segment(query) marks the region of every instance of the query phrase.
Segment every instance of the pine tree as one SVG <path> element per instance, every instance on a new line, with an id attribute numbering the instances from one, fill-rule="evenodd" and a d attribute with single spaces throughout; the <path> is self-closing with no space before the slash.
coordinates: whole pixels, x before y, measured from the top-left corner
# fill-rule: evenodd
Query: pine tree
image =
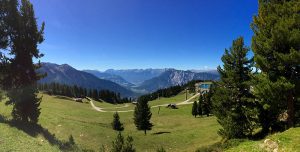
<path id="1" fill-rule="evenodd" d="M 241 37 L 233 41 L 232 47 L 228 50 L 226 49 L 224 54 L 222 58 L 223 64 L 223 68 L 218 67 L 218 71 L 220 74 L 220 81 L 216 83 L 216 85 L 212 99 L 214 111 L 214 115 L 215 115 L 222 128 L 218 133 L 225 138 L 242 138 L 248 135 L 252 134 L 254 127 L 252 124 L 256 115 L 255 110 L 254 111 L 255 106 L 253 96 L 250 91 L 250 87 L 252 67 L 252 60 L 247 58 L 248 48 L 244 46 L 244 41 L 242 37 Z"/>
<path id="2" fill-rule="evenodd" d="M 13 108 L 12 115 L 15 120 L 19 120 L 27 122 L 37 123 L 40 112 L 39 106 L 41 101 L 37 96 L 38 91 L 36 83 L 40 78 L 39 74 L 36 73 L 36 69 L 40 66 L 33 63 L 33 58 L 40 58 L 44 55 L 41 54 L 37 48 L 37 45 L 42 43 L 44 39 L 43 37 L 44 23 L 42 25 L 40 31 L 38 28 L 32 4 L 27 0 L 22 0 L 20 6 L 17 0 L 11 0 L 7 3 L 8 9 L 8 16 L 6 22 L 9 27 L 8 34 L 10 46 L 9 50 L 12 57 L 10 60 L 9 70 L 7 70 L 8 76 L 6 85 L 7 89 L 7 96 L 9 99 L 7 104 L 12 104 Z"/>
<path id="3" fill-rule="evenodd" d="M 201 115 L 202 117 L 203 111 L 202 109 L 204 108 L 202 108 L 203 104 L 203 97 L 204 96 L 200 95 L 198 103 L 197 112 L 197 113 L 200 117 Z"/>
<path id="4" fill-rule="evenodd" d="M 115 140 L 115 142 L 114 140 L 112 144 L 112 148 L 111 152 L 122 152 L 122 150 L 124 142 L 124 138 L 121 133 L 122 132 L 119 132 Z"/>
<path id="5" fill-rule="evenodd" d="M 123 125 L 120 121 L 120 118 L 118 113 L 116 112 L 113 116 L 114 118 L 112 124 L 113 129 L 117 131 L 123 131 L 124 129 Z"/>
<path id="6" fill-rule="evenodd" d="M 133 145 L 133 138 L 130 136 L 128 136 L 126 140 L 126 142 L 123 148 L 122 152 L 135 152 L 136 151 Z"/>
<path id="7" fill-rule="evenodd" d="M 210 107 L 211 105 L 209 100 L 210 100 L 208 97 L 208 93 L 207 93 L 203 95 L 202 94 L 203 102 L 202 106 L 203 110 L 203 113 L 208 117 L 209 117 L 210 111 Z"/>
<path id="8" fill-rule="evenodd" d="M 111 152 L 134 152 L 136 151 L 134 147 L 133 146 L 132 141 L 133 143 L 133 138 L 130 136 L 127 137 L 126 142 L 124 142 L 124 138 L 121 133 L 122 132 L 119 132 L 115 140 L 114 142 L 113 140 L 112 148 Z"/>
<path id="9" fill-rule="evenodd" d="M 296 102 L 299 102 L 300 92 L 300 35 L 300 5 L 299 0 L 287 0 L 283 1 L 275 0 L 259 0 L 259 8 L 258 15 L 254 17 L 252 27 L 254 34 L 252 41 L 252 46 L 255 56 L 255 61 L 262 74 L 259 79 L 261 84 L 255 87 L 255 92 L 259 99 L 262 108 L 261 108 L 263 115 L 261 123 L 263 124 L 264 130 L 268 131 L 269 127 L 275 124 L 279 114 L 285 111 L 288 113 L 288 127 L 294 127 L 295 106 Z M 272 94 L 271 100 L 268 96 L 262 96 L 276 91 L 278 89 L 284 91 L 280 94 Z M 267 86 L 275 86 L 278 88 L 267 88 Z M 260 87 L 264 87 L 262 90 Z"/>
<path id="10" fill-rule="evenodd" d="M 198 116 L 197 107 L 197 102 L 195 100 L 192 107 L 192 114 L 196 119 L 197 114 Z"/>
<path id="11" fill-rule="evenodd" d="M 150 120 L 152 116 L 151 110 L 149 106 L 147 101 L 141 101 L 139 102 L 138 102 L 135 108 L 134 113 L 134 121 L 135 125 L 138 130 L 144 130 L 145 136 L 147 130 L 151 130 L 153 126 L 153 125 L 150 121 Z"/>

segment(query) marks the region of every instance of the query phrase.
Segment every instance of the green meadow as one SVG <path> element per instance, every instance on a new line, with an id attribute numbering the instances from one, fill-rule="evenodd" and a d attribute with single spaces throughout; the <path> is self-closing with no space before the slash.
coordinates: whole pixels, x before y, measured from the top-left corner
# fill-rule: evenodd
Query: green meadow
<path id="1" fill-rule="evenodd" d="M 42 93 L 43 99 L 41 106 L 41 113 L 39 121 L 41 128 L 19 128 L 12 125 L 5 121 L 10 119 L 11 106 L 5 106 L 5 102 L 0 102 L 0 113 L 3 119 L 0 124 L 0 146 L 3 151 L 20 151 L 19 147 L 25 148 L 32 151 L 59 151 L 58 145 L 52 141 L 67 141 L 71 134 L 74 138 L 76 143 L 80 148 L 88 150 L 99 151 L 102 146 L 109 149 L 117 133 L 112 129 L 111 124 L 113 117 L 113 108 L 123 106 L 121 105 L 114 105 L 106 103 L 94 102 L 98 106 L 108 108 L 112 108 L 111 112 L 99 112 L 93 109 L 89 102 L 81 103 L 75 102 L 68 98 L 64 97 L 50 96 Z M 158 115 L 158 108 L 152 108 L 152 118 L 151 120 L 154 125 L 153 129 L 144 135 L 143 131 L 137 131 L 133 122 L 133 112 L 120 113 L 121 120 L 124 124 L 125 128 L 123 135 L 131 135 L 134 139 L 134 144 L 137 151 L 156 151 L 157 148 L 163 147 L 168 151 L 195 151 L 198 147 L 207 146 L 219 142 L 221 138 L 216 134 L 219 127 L 215 117 L 204 117 L 194 118 L 191 114 L 191 105 L 183 105 L 176 109 L 172 109 L 161 107 Z M 185 94 L 182 93 L 177 96 L 170 98 L 162 98 L 158 101 L 149 102 L 151 106 L 156 105 L 181 102 L 185 100 Z M 135 106 L 131 104 L 127 109 L 131 109 Z M 193 96 L 190 93 L 189 97 Z"/>

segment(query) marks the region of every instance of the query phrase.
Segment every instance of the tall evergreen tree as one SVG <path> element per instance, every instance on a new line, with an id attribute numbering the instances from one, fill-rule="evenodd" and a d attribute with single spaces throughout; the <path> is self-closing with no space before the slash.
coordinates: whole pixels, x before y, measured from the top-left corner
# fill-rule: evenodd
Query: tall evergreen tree
<path id="1" fill-rule="evenodd" d="M 9 40 L 8 29 L 9 29 L 8 24 L 8 16 L 9 16 L 7 12 L 8 12 L 8 1 L 4 1 L 4 0 L 0 2 L 0 89 L 4 89 L 5 78 L 7 77 L 8 60 L 6 56 L 4 54 L 5 48 L 6 50 L 9 44 Z"/>
<path id="2" fill-rule="evenodd" d="M 299 102 L 300 90 L 300 12 L 300 5 L 299 0 L 259 0 L 259 8 L 258 15 L 254 17 L 252 27 L 254 34 L 252 41 L 252 46 L 255 56 L 255 61 L 262 74 L 259 79 L 259 83 L 258 87 L 255 87 L 255 93 L 259 99 L 259 101 L 262 106 L 262 112 L 261 123 L 263 124 L 264 130 L 268 131 L 271 126 L 275 124 L 279 114 L 283 113 L 286 110 L 288 114 L 288 127 L 294 126 L 295 106 L 296 102 Z M 282 90 L 282 92 L 277 94 L 271 92 L 279 92 L 276 90 Z M 264 95 L 272 95 L 272 97 L 266 96 Z"/>
<path id="3" fill-rule="evenodd" d="M 197 112 L 198 115 L 201 116 L 202 116 L 203 112 L 203 106 L 202 108 L 203 104 L 203 95 L 200 95 L 198 103 Z"/>
<path id="4" fill-rule="evenodd" d="M 33 58 L 40 58 L 44 55 L 41 54 L 37 48 L 38 44 L 42 43 L 44 39 L 43 37 L 44 23 L 42 25 L 40 31 L 38 28 L 32 4 L 27 0 L 22 0 L 20 6 L 17 0 L 11 0 L 2 2 L 7 2 L 7 20 L 4 21 L 7 23 L 8 30 L 7 28 L 8 43 L 10 44 L 8 49 L 12 57 L 9 61 L 10 61 L 9 69 L 6 71 L 9 75 L 6 79 L 7 96 L 9 99 L 7 104 L 12 104 L 13 108 L 12 115 L 14 119 L 29 122 L 37 123 L 40 112 L 39 106 L 42 99 L 37 97 L 37 93 L 36 82 L 40 79 L 40 75 L 36 73 L 36 69 L 39 67 L 33 63 Z"/>
<path id="5" fill-rule="evenodd" d="M 120 118 L 118 113 L 116 112 L 113 116 L 114 118 L 112 124 L 113 129 L 117 131 L 123 131 L 124 129 L 123 125 L 120 121 Z"/>
<path id="6" fill-rule="evenodd" d="M 217 85 L 214 94 L 212 98 L 214 113 L 223 129 L 219 130 L 219 134 L 225 138 L 241 138 L 251 134 L 253 131 L 253 125 L 254 119 L 256 115 L 254 108 L 255 106 L 253 96 L 250 91 L 250 86 L 252 66 L 252 60 L 247 58 L 248 48 L 244 46 L 244 41 L 242 37 L 241 37 L 233 41 L 232 47 L 228 50 L 226 49 L 224 54 L 222 58 L 223 64 L 223 68 L 218 67 L 218 71 L 220 74 L 221 80 L 215 84 Z"/>
<path id="7" fill-rule="evenodd" d="M 147 101 L 141 101 L 139 102 L 138 102 L 135 108 L 134 113 L 134 121 L 135 125 L 138 130 L 144 130 L 145 136 L 147 130 L 151 130 L 153 126 L 153 125 L 150 121 L 150 120 L 152 116 L 151 110 L 149 106 Z"/>
<path id="8" fill-rule="evenodd" d="M 197 102 L 195 100 L 192 107 L 192 114 L 196 119 L 197 114 L 198 116 L 197 107 Z"/>
<path id="9" fill-rule="evenodd" d="M 206 93 L 202 95 L 203 101 L 202 105 L 203 113 L 204 114 L 205 114 L 208 118 L 211 110 L 211 107 L 210 98 L 208 98 L 208 93 Z"/>

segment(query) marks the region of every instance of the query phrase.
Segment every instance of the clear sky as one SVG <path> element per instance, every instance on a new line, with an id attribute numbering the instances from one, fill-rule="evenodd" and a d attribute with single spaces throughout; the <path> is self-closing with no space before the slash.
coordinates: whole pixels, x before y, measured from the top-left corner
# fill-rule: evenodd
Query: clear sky
<path id="1" fill-rule="evenodd" d="M 102 70 L 111 69 L 156 68 L 197 69 L 213 69 L 222 63 L 220 59 L 225 49 L 229 47 L 233 39 L 243 35 L 248 46 L 251 42 L 252 31 L 250 25 L 252 18 L 257 12 L 257 0 L 30 0 L 34 5 L 36 15 L 40 24 L 44 20 L 46 24 L 45 35 L 45 42 L 39 47 L 41 52 L 45 54 L 41 61 L 61 64 L 66 63 L 78 69 L 95 69 Z"/>

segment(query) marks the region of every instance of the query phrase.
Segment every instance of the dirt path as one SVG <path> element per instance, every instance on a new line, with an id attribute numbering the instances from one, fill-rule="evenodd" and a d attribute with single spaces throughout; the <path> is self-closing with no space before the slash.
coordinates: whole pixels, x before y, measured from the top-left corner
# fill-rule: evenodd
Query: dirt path
<path id="1" fill-rule="evenodd" d="M 109 108 L 103 108 L 95 106 L 92 99 L 90 99 L 90 103 L 93 109 L 100 112 L 120 112 L 118 113 L 127 112 L 131 112 L 135 110 L 126 110 L 122 111 L 121 109 L 121 111 L 117 110 L 113 111 L 107 111 L 104 109 L 118 109 L 128 107 L 130 106 L 127 104 L 121 107 Z M 193 102 L 189 102 L 201 94 L 199 94 L 199 93 L 184 101 L 183 102 L 175 103 L 177 105 L 182 105 L 193 104 Z M 163 107 L 169 105 L 167 104 L 163 104 L 159 105 L 151 106 L 151 108 Z"/>

